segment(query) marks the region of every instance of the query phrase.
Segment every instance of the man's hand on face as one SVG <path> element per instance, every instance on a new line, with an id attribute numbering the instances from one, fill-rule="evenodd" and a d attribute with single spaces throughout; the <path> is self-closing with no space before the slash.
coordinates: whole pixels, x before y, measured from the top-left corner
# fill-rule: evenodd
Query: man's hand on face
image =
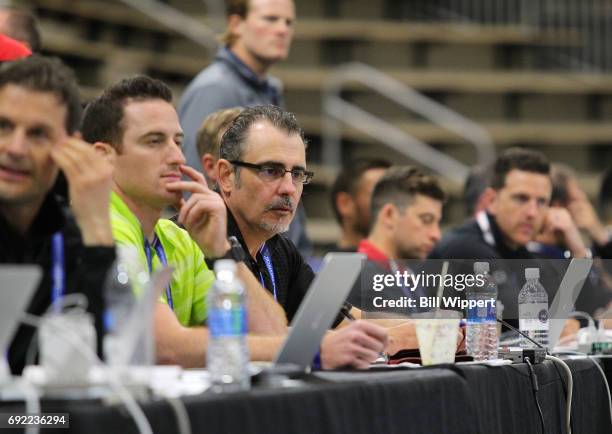
<path id="1" fill-rule="evenodd" d="M 66 141 L 54 146 L 51 152 L 52 159 L 64 173 L 67 179 L 69 188 L 70 204 L 81 232 L 84 245 L 113 245 L 113 240 L 110 222 L 109 206 L 112 177 L 112 165 L 94 151 L 93 147 L 76 137 L 70 137 Z"/>
<path id="2" fill-rule="evenodd" d="M 559 244 L 570 250 L 572 257 L 579 258 L 587 257 L 587 251 L 579 231 L 568 210 L 564 208 L 550 207 L 545 218 L 541 234 L 537 240 L 554 240 Z"/>
<path id="3" fill-rule="evenodd" d="M 178 222 L 184 226 L 203 252 L 205 256 L 214 258 L 223 256 L 230 247 L 226 234 L 227 230 L 227 219 L 225 203 L 219 194 L 209 189 L 203 175 L 195 169 L 181 164 L 180 169 L 183 174 L 192 180 L 188 181 L 178 181 L 167 184 L 168 190 L 174 192 L 192 192 L 188 200 L 180 199 Z"/>
<path id="4" fill-rule="evenodd" d="M 568 209 L 578 228 L 587 232 L 592 240 L 599 245 L 605 245 L 609 240 L 609 236 L 604 226 L 601 222 L 595 210 L 584 191 L 573 181 L 569 181 L 567 189 L 569 198 Z"/>
<path id="5" fill-rule="evenodd" d="M 387 330 L 375 324 L 369 323 L 365 321 L 358 320 L 338 330 L 328 332 L 324 337 L 321 344 L 321 357 L 322 367 L 326 369 L 330 369 L 342 367 L 350 367 L 358 369 L 367 369 L 373 361 L 377 359 L 381 353 L 387 348 L 388 340 Z"/>

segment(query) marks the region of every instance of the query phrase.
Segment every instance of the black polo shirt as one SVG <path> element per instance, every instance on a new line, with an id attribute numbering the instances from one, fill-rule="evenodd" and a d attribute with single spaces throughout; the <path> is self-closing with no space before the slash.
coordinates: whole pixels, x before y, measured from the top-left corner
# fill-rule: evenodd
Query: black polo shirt
<path id="1" fill-rule="evenodd" d="M 230 210 L 227 209 L 228 228 L 227 235 L 237 237 L 247 255 L 248 259 L 246 264 L 256 277 L 268 291 L 275 295 L 277 301 L 284 309 L 289 321 L 294 317 L 315 276 L 314 272 L 310 266 L 304 259 L 291 240 L 280 234 L 275 235 L 265 242 L 265 248 L 260 249 L 254 259 L 249 255 L 247 246 L 235 220 Z M 269 263 L 273 273 L 273 278 L 270 274 L 264 255 L 265 250 L 269 253 Z M 334 327 L 342 321 L 343 317 L 339 314 L 334 323 Z M 346 303 L 346 307 L 350 310 L 350 304 Z"/>
<path id="2" fill-rule="evenodd" d="M 36 316 L 44 314 L 51 304 L 52 268 L 51 238 L 56 231 L 61 231 L 64 240 L 65 286 L 65 293 L 84 293 L 88 299 L 88 310 L 94 314 L 99 344 L 98 351 L 101 347 L 102 318 L 104 306 L 102 289 L 107 271 L 115 260 L 115 249 L 111 247 L 87 247 L 82 244 L 80 232 L 72 215 L 56 198 L 48 194 L 28 233 L 24 237 L 0 215 L 0 264 L 34 264 L 43 267 L 43 276 L 41 282 L 31 301 L 27 311 Z M 8 359 L 12 372 L 18 375 L 23 370 L 28 349 L 35 330 L 28 326 L 20 326 L 9 348 Z"/>

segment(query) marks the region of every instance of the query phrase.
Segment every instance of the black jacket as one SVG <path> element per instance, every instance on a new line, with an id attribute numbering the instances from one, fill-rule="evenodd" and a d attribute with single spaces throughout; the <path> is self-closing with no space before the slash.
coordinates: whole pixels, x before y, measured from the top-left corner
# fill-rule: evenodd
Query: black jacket
<path id="1" fill-rule="evenodd" d="M 550 302 L 552 302 L 566 268 L 569 264 L 569 260 L 545 260 L 549 259 L 530 252 L 524 246 L 514 249 L 505 244 L 501 231 L 492 215 L 486 214 L 490 227 L 489 231 L 483 230 L 475 219 L 471 219 L 446 233 L 430 255 L 430 259 L 449 259 L 492 260 L 498 262 L 491 269 L 503 268 L 506 273 L 502 275 L 502 282 L 499 286 L 499 293 L 498 297 L 504 305 L 504 318 L 517 318 L 517 301 L 518 293 L 525 282 L 523 270 L 527 267 L 540 267 L 541 277 L 540 281 L 547 290 Z M 593 313 L 597 309 L 607 305 L 612 298 L 612 294 L 603 286 L 597 270 L 593 268 L 576 303 L 577 310 Z M 471 270 L 461 270 L 467 272 Z"/>
<path id="2" fill-rule="evenodd" d="M 44 271 L 42 280 L 34 295 L 27 310 L 31 314 L 39 316 L 45 313 L 51 304 L 51 290 L 52 286 L 51 273 L 52 266 L 51 239 L 54 232 L 61 231 L 64 239 L 65 293 L 84 293 L 88 299 L 88 310 L 94 314 L 96 327 L 98 334 L 98 351 L 101 347 L 102 316 L 104 307 L 102 290 L 106 274 L 115 259 L 115 248 L 101 246 L 87 247 L 82 244 L 80 232 L 73 217 L 50 193 L 46 198 L 27 235 L 23 236 L 0 215 L 0 264 L 38 264 Z M 9 348 L 8 359 L 12 372 L 17 375 L 23 370 L 27 352 L 35 332 L 30 326 L 20 326 Z"/>

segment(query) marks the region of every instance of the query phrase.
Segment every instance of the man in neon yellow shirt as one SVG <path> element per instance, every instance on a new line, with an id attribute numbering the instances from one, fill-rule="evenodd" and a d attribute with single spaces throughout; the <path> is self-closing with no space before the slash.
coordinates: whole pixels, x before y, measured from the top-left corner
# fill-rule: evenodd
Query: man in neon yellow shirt
<path id="1" fill-rule="evenodd" d="M 137 249 L 141 263 L 154 270 L 163 262 L 176 268 L 169 287 L 155 311 L 155 332 L 158 363 L 178 363 L 186 368 L 204 365 L 208 331 L 203 325 L 206 318 L 206 293 L 213 280 L 212 272 L 205 266 L 204 257 L 222 257 L 229 249 L 226 233 L 227 218 L 225 204 L 219 195 L 209 189 L 202 174 L 186 166 L 181 147 L 183 135 L 168 86 L 157 80 L 141 76 L 124 80 L 110 87 L 87 107 L 84 117 L 82 131 L 85 140 L 89 142 L 114 165 L 111 215 L 114 237 L 119 246 L 131 246 Z M 277 351 L 286 333 L 286 318 L 283 310 L 243 264 L 239 264 L 238 273 L 246 286 L 249 335 L 248 342 L 251 358 L 255 360 L 270 360 Z M 373 359 L 386 346 L 386 331 L 376 326 L 359 322 L 344 331 L 330 334 L 322 341 L 322 353 L 334 353 L 326 367 L 349 365 L 355 360 Z M 161 219 L 162 211 L 171 204 L 179 208 L 178 221 L 185 230 L 168 220 Z M 188 200 L 182 199 L 185 192 L 192 193 Z"/>
<path id="2" fill-rule="evenodd" d="M 167 263 L 173 264 L 174 270 L 170 286 L 172 289 L 170 294 L 164 293 L 163 298 L 171 307 L 179 322 L 184 326 L 190 327 L 204 324 L 206 316 L 205 296 L 214 279 L 214 275 L 206 266 L 202 252 L 186 231 L 180 228 L 170 220 L 160 219 L 155 226 L 155 238 L 162 244 L 164 253 L 151 255 L 152 268 L 158 268 L 161 264 L 160 256 L 165 255 Z M 137 248 L 140 264 L 148 266 L 148 258 L 143 232 L 138 219 L 117 193 L 113 192 L 111 196 L 111 219 L 113 231 L 113 236 L 119 246 L 143 246 L 142 250 Z M 151 247 L 149 243 L 149 252 Z"/>

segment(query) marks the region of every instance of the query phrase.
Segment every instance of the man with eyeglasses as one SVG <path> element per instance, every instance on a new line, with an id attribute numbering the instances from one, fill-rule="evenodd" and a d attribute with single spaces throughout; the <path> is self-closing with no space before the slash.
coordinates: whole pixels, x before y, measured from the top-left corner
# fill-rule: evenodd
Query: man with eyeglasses
<path id="1" fill-rule="evenodd" d="M 239 115 L 223 136 L 220 148 L 220 158 L 217 164 L 219 190 L 228 208 L 228 236 L 237 236 L 250 258 L 245 262 L 254 274 L 284 308 L 290 321 L 293 317 L 313 277 L 313 273 L 291 241 L 279 234 L 286 231 L 296 211 L 305 184 L 312 179 L 313 173 L 306 169 L 305 150 L 306 146 L 302 131 L 293 115 L 273 105 L 248 107 Z"/>
<path id="2" fill-rule="evenodd" d="M 314 277 L 314 273 L 291 241 L 281 235 L 291 222 L 302 193 L 304 184 L 309 183 L 314 174 L 306 169 L 306 141 L 294 115 L 273 105 L 246 108 L 236 119 L 223 136 L 220 148 L 220 158 L 217 164 L 218 187 L 228 209 L 228 236 L 236 236 L 247 254 L 245 262 L 262 284 L 284 308 L 290 322 L 293 318 Z M 378 323 L 388 328 L 390 352 L 416 345 L 414 327 L 410 322 L 389 320 Z M 346 319 L 361 318 L 361 311 L 346 303 L 335 322 L 334 328 Z"/>

